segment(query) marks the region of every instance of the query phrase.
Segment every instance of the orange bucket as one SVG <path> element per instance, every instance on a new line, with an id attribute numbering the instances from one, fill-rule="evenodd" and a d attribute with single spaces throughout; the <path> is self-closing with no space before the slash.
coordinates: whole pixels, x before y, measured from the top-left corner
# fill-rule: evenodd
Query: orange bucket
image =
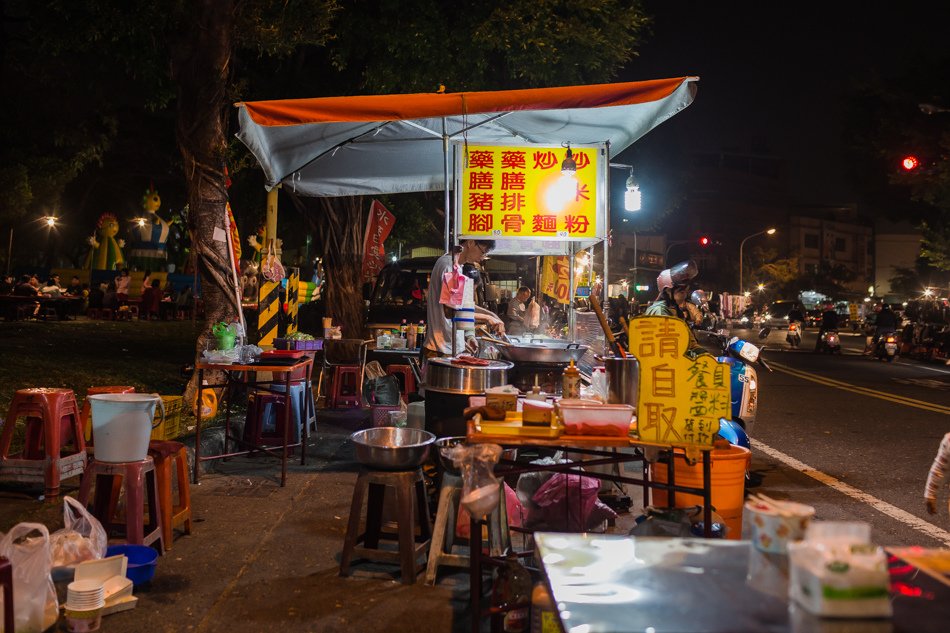
<path id="1" fill-rule="evenodd" d="M 723 517 L 728 528 L 727 539 L 741 540 L 745 474 L 752 455 L 747 448 L 731 445 L 727 448 L 716 448 L 711 451 L 711 503 L 717 513 Z M 693 466 L 687 465 L 684 452 L 676 448 L 674 464 L 675 484 L 679 486 L 703 488 L 703 473 L 702 460 L 698 460 Z M 675 495 L 675 506 L 681 508 L 704 504 L 701 496 L 678 492 Z M 659 483 L 667 483 L 667 464 L 663 463 L 650 464 L 651 481 Z M 669 505 L 667 490 L 659 488 L 651 488 L 653 506 L 665 507 Z"/>

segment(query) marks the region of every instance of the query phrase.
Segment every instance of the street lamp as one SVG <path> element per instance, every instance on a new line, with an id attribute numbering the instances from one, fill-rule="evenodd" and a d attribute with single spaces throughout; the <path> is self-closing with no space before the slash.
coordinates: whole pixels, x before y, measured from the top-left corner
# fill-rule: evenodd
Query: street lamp
<path id="1" fill-rule="evenodd" d="M 12 269 L 12 251 L 14 231 L 14 226 L 12 222 L 9 231 L 7 255 L 6 274 L 10 276 Z M 38 221 L 45 225 L 50 230 L 55 228 L 59 220 L 56 216 L 48 215 L 40 217 Z"/>
<path id="2" fill-rule="evenodd" d="M 739 278 L 739 292 L 743 293 L 743 249 L 746 241 L 754 237 L 765 234 L 768 235 L 773 235 L 777 232 L 775 228 L 769 228 L 769 229 L 758 232 L 748 236 L 743 239 L 740 244 L 740 255 Z"/>

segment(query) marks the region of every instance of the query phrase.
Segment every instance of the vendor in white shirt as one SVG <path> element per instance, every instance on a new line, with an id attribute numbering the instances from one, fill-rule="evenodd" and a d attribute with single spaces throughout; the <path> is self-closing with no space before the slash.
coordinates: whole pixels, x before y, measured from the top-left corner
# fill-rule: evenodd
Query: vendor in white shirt
<path id="1" fill-rule="evenodd" d="M 524 334 L 527 329 L 525 322 L 526 313 L 528 304 L 531 297 L 531 291 L 527 286 L 522 286 L 518 290 L 515 296 L 510 299 L 506 315 L 509 321 L 508 329 L 511 334 Z"/>
<path id="2" fill-rule="evenodd" d="M 427 296 L 427 323 L 426 334 L 421 351 L 423 361 L 436 357 L 451 356 L 454 309 L 439 302 L 442 292 L 444 274 L 454 269 L 461 273 L 461 267 L 466 263 L 480 263 L 495 246 L 494 240 L 465 240 L 450 253 L 441 256 L 436 262 L 431 272 Z M 501 319 L 493 313 L 476 305 L 474 317 L 476 324 L 486 324 L 497 334 L 503 334 L 505 329 Z M 477 350 L 477 343 L 472 332 L 458 330 L 456 334 L 456 353 L 466 350 L 473 353 Z"/>

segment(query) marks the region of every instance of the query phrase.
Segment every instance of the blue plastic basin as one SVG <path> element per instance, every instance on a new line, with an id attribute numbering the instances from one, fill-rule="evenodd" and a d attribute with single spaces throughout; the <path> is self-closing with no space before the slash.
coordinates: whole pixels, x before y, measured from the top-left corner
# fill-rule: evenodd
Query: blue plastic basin
<path id="1" fill-rule="evenodd" d="M 158 552 L 150 546 L 126 544 L 124 545 L 114 545 L 107 548 L 106 556 L 125 555 L 128 559 L 126 576 L 136 585 L 148 582 L 154 577 L 157 565 Z"/>

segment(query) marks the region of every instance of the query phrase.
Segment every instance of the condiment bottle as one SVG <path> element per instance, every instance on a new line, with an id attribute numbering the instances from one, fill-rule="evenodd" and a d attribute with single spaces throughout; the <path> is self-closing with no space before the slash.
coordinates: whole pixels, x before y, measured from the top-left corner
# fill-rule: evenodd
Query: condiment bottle
<path id="1" fill-rule="evenodd" d="M 407 319 L 402 319 L 399 329 L 399 335 L 401 339 L 407 339 L 408 331 Z"/>
<path id="2" fill-rule="evenodd" d="M 539 581 L 534 586 L 531 598 L 530 633 L 560 633 L 561 629 L 558 618 L 558 614 L 550 594 L 543 582 Z"/>
<path id="3" fill-rule="evenodd" d="M 420 320 L 417 329 L 417 343 L 414 348 L 421 348 L 424 342 L 426 333 L 426 326 L 424 321 Z"/>
<path id="4" fill-rule="evenodd" d="M 569 399 L 578 399 L 580 396 L 580 372 L 571 359 L 569 367 L 564 370 L 562 377 L 562 398 Z"/>

